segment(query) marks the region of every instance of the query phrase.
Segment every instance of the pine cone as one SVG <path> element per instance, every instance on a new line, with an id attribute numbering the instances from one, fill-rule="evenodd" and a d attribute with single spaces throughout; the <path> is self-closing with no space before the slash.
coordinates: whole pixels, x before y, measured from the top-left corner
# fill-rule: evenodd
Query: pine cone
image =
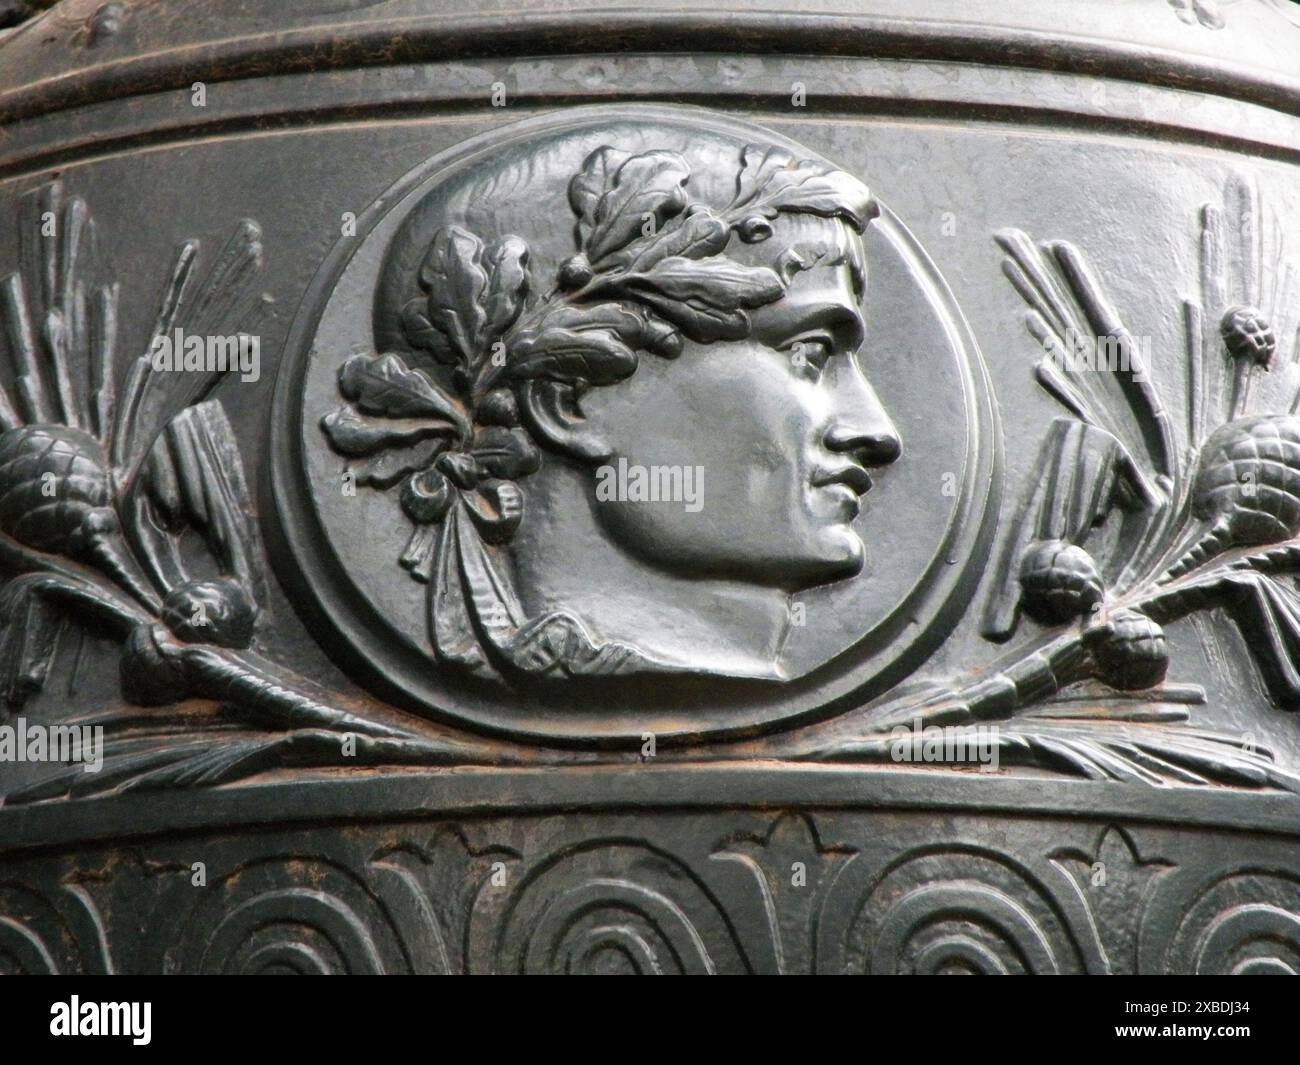
<path id="1" fill-rule="evenodd" d="M 1194 512 L 1201 519 L 1218 518 L 1225 527 L 1226 545 L 1255 545 L 1276 543 L 1290 538 L 1300 531 L 1300 418 L 1290 415 L 1268 415 L 1236 420 L 1217 429 L 1206 442 L 1201 455 L 1194 493 Z"/>
<path id="2" fill-rule="evenodd" d="M 209 643 L 236 649 L 246 648 L 252 643 L 257 611 L 242 587 L 229 577 L 211 580 L 191 581 L 172 590 L 164 600 L 162 619 L 175 636 L 188 643 Z"/>
<path id="3" fill-rule="evenodd" d="M 1045 540 L 1031 544 L 1022 559 L 1020 573 L 1023 606 L 1030 615 L 1045 623 L 1060 624 L 1089 613 L 1104 597 L 1104 584 L 1091 556 L 1081 547 L 1058 540 Z"/>
<path id="4" fill-rule="evenodd" d="M 1221 333 L 1230 354 L 1235 358 L 1252 360 L 1256 364 L 1268 367 L 1276 350 L 1276 336 L 1264 315 L 1257 308 L 1240 306 L 1225 312 L 1220 325 Z"/>
<path id="5" fill-rule="evenodd" d="M 112 494 L 104 451 L 98 442 L 83 431 L 65 426 L 37 424 L 0 432 L 0 529 L 21 543 L 38 550 L 75 556 L 88 546 L 85 533 L 93 525 L 116 524 L 109 506 Z"/>
<path id="6" fill-rule="evenodd" d="M 1121 690 L 1138 690 L 1155 686 L 1164 680 L 1168 665 L 1167 641 L 1162 628 L 1144 615 L 1128 610 L 1115 613 L 1106 623 L 1088 631 L 1087 642 L 1097 668 L 1097 675 L 1112 687 Z"/>

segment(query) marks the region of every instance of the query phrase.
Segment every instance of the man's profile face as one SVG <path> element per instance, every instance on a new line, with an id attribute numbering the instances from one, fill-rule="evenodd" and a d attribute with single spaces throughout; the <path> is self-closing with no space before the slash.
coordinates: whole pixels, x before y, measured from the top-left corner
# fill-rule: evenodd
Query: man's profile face
<path id="1" fill-rule="evenodd" d="M 910 570 L 945 575 L 925 545 L 946 549 L 970 508 L 938 499 L 931 524 L 910 507 L 893 514 L 901 471 L 880 471 L 901 457 L 900 436 L 871 384 L 911 417 L 904 383 L 922 377 L 942 410 L 972 411 L 967 355 L 975 350 L 945 292 L 929 284 L 924 250 L 857 176 L 769 134 L 655 109 L 597 109 L 589 122 L 526 123 L 501 151 L 439 159 L 368 235 L 366 269 L 347 267 L 318 333 L 337 336 L 330 356 L 309 357 L 304 396 L 331 453 L 312 453 L 313 472 L 341 462 L 389 495 L 383 532 L 401 554 L 369 558 L 370 514 L 338 509 L 331 545 L 367 576 L 367 617 L 348 618 L 350 630 L 368 634 L 401 598 L 400 624 L 386 625 L 437 667 L 418 677 L 422 703 L 435 708 L 462 676 L 474 677 L 470 720 L 487 685 L 538 695 L 500 712 L 539 734 L 570 734 L 551 704 L 576 689 L 584 735 L 608 735 L 613 717 L 648 706 L 698 710 L 698 678 L 735 680 L 708 719 L 770 709 L 755 685 L 804 680 L 851 649 L 873 656 L 891 644 L 881 621 L 896 616 Z M 969 417 L 952 417 L 935 426 L 963 470 L 989 472 Z M 797 634 L 790 596 L 811 589 L 828 609 Z M 344 356 L 340 350 L 365 327 L 347 315 L 371 301 L 373 348 Z M 773 720 L 806 710 L 802 686 L 772 704 Z M 957 361 L 930 377 L 930 352 L 910 349 L 934 341 Z M 676 677 L 645 697 L 619 678 Z M 883 283 L 868 294 L 867 249 Z M 897 552 L 901 521 L 917 545 Z M 422 596 L 399 580 L 403 570 L 427 589 Z M 891 563 L 869 575 L 873 548 Z M 377 640 L 375 660 L 392 657 Z"/>
<path id="2" fill-rule="evenodd" d="M 594 390 L 583 401 L 584 410 L 612 449 L 611 464 L 625 458 L 627 466 L 692 468 L 703 473 L 698 510 L 676 502 L 594 501 L 595 517 L 613 540 L 631 553 L 671 573 L 723 577 L 793 590 L 854 575 L 863 565 L 864 545 L 853 525 L 872 480 L 869 470 L 896 460 L 901 447 L 897 432 L 854 357 L 864 340 L 863 321 L 850 267 L 841 253 L 846 236 L 833 221 L 782 218 L 774 237 L 745 256 L 757 263 L 772 260 L 795 241 L 832 240 L 826 262 L 793 273 L 783 299 L 751 311 L 752 334 L 744 340 L 685 345 L 680 358 L 669 362 L 644 358 L 630 379 L 613 388 Z"/>

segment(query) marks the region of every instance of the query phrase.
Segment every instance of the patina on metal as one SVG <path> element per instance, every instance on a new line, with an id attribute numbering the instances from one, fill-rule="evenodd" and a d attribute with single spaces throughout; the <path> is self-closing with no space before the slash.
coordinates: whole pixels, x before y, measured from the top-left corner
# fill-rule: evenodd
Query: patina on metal
<path id="1" fill-rule="evenodd" d="M 1300 972 L 1300 184 L 1300 7 L 1286 0 L 946 4 L 823 0 L 801 5 L 489 5 L 469 16 L 440 0 L 63 2 L 0 21 L 0 295 L 0 862 L 0 966 L 19 972 Z"/>

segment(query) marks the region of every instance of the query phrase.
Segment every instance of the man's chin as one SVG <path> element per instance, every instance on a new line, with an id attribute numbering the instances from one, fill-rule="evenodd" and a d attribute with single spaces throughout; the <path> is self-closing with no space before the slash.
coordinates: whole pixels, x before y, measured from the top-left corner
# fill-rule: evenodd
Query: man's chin
<path id="1" fill-rule="evenodd" d="M 665 541 L 623 540 L 620 545 L 624 551 L 657 569 L 681 578 L 729 580 L 777 589 L 790 593 L 853 577 L 862 571 L 865 560 L 865 544 L 850 525 L 837 523 L 806 530 L 803 539 L 781 545 L 767 542 L 757 550 L 730 554 L 711 552 L 697 542 L 671 544 L 673 550 L 664 551 Z"/>
<path id="2" fill-rule="evenodd" d="M 865 561 L 865 547 L 861 537 L 848 525 L 833 525 L 820 530 L 814 552 L 810 552 L 798 586 L 794 590 L 851 578 L 862 572 Z"/>

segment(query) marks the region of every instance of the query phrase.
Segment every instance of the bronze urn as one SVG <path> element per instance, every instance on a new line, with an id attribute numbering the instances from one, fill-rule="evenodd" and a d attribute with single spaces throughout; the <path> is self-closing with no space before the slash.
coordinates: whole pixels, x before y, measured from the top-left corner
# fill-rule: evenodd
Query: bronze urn
<path id="1" fill-rule="evenodd" d="M 453 3 L 449 0 L 0 0 L 0 941 L 0 971 L 77 972 L 1300 973 L 1300 6 L 1290 0 L 805 0 Z"/>

